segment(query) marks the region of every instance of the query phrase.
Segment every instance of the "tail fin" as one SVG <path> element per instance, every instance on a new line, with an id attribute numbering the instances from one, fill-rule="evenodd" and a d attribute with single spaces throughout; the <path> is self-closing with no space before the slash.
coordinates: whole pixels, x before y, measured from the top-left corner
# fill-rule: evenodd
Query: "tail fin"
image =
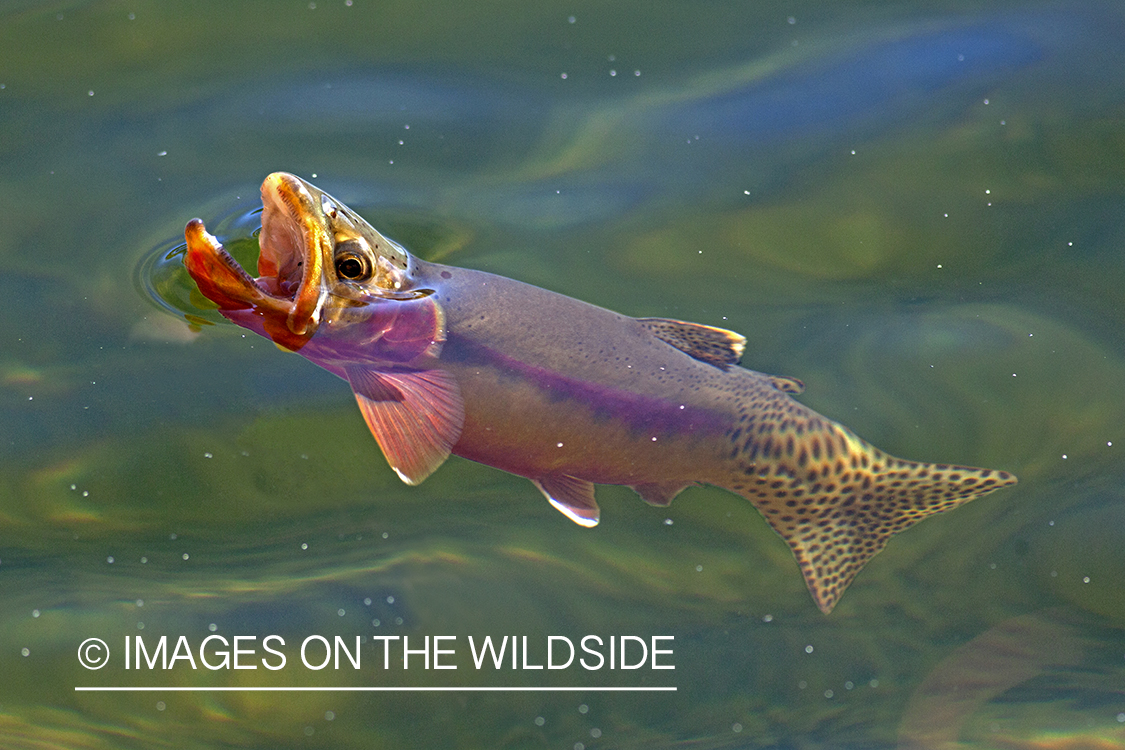
<path id="1" fill-rule="evenodd" d="M 813 598 L 821 611 L 828 614 L 866 562 L 885 547 L 891 536 L 906 529 L 924 518 L 950 509 L 1018 481 L 1008 472 L 951 465 L 919 463 L 892 457 L 861 440 L 844 427 L 812 413 L 801 429 L 784 430 L 748 441 L 742 452 L 740 473 L 727 487 L 749 499 L 791 548 Z"/>

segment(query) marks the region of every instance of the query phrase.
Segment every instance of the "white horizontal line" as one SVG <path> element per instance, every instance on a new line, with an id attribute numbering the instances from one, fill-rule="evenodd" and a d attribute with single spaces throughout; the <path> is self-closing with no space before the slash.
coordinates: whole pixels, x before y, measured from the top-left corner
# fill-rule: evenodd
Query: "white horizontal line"
<path id="1" fill-rule="evenodd" d="M 540 686 L 524 687 L 509 686 L 497 687 L 460 687 L 452 686 L 430 687 L 352 686 L 325 686 L 303 687 L 282 686 L 278 687 L 262 686 L 214 686 L 77 686 L 73 689 L 77 692 L 318 692 L 337 691 L 360 692 L 661 692 L 676 692 L 678 687 L 670 686 L 576 687 L 544 687 Z"/>

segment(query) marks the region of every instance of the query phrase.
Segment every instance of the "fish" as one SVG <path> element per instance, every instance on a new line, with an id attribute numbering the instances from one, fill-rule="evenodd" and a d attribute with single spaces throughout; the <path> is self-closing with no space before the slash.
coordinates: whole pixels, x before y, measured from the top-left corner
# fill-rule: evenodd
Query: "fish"
<path id="1" fill-rule="evenodd" d="M 790 547 L 816 606 L 829 614 L 863 566 L 895 535 L 921 520 L 1017 482 L 1008 471 L 909 461 L 888 455 L 795 399 L 805 388 L 797 378 L 764 374 L 740 366 L 746 337 L 723 328 L 664 318 L 635 318 L 499 275 L 424 261 L 381 233 L 337 199 L 295 175 L 277 171 L 264 179 L 257 278 L 241 267 L 197 218 L 186 224 L 184 265 L 202 294 L 230 321 L 269 339 L 347 381 L 366 422 L 391 468 L 408 485 L 418 485 L 454 454 L 528 479 L 557 510 L 580 526 L 593 527 L 601 520 L 594 485 L 627 485 L 652 506 L 668 506 L 681 491 L 693 485 L 715 485 L 747 498 Z"/>

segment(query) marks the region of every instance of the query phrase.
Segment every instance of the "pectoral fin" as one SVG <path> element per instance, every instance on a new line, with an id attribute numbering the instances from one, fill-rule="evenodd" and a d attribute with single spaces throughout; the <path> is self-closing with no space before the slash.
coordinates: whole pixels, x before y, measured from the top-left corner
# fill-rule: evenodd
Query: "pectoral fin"
<path id="1" fill-rule="evenodd" d="M 555 475 L 532 480 L 535 485 L 546 497 L 553 506 L 574 522 L 585 527 L 594 527 L 599 521 L 600 511 L 594 496 L 594 486 L 592 482 L 565 475 Z"/>
<path id="2" fill-rule="evenodd" d="M 408 484 L 418 485 L 445 461 L 460 436 L 464 420 L 464 406 L 458 385 L 451 375 L 441 370 L 390 372 L 378 372 L 359 367 L 349 367 L 346 373 L 363 416 L 392 469 Z"/>
<path id="3" fill-rule="evenodd" d="M 633 485 L 632 489 L 647 503 L 654 506 L 667 507 L 677 495 L 692 483 L 672 482 L 652 483 Z"/>
<path id="4" fill-rule="evenodd" d="M 721 368 L 738 363 L 743 355 L 746 341 L 745 337 L 735 332 L 720 328 L 664 318 L 640 318 L 636 319 L 657 338 L 696 359 Z"/>

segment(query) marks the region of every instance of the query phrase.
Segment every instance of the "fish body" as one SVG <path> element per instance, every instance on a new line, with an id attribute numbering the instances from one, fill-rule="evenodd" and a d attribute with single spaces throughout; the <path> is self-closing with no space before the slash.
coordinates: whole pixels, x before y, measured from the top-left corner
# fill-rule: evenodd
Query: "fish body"
<path id="1" fill-rule="evenodd" d="M 420 261 L 333 198 L 295 176 L 276 172 L 263 183 L 263 225 L 258 279 L 250 278 L 196 219 L 188 224 L 186 266 L 203 294 L 216 303 L 223 315 L 349 381 L 367 423 L 393 469 L 409 484 L 419 484 L 452 453 L 530 479 L 556 508 L 581 526 L 594 526 L 599 520 L 594 484 L 630 485 L 648 503 L 665 506 L 684 488 L 697 482 L 719 486 L 748 498 L 791 547 L 816 604 L 827 614 L 865 563 L 895 534 L 920 520 L 1017 481 L 1009 472 L 907 461 L 889 456 L 791 397 L 803 389 L 800 381 L 738 367 L 746 339 L 729 330 L 668 319 L 630 317 L 498 275 Z"/>

